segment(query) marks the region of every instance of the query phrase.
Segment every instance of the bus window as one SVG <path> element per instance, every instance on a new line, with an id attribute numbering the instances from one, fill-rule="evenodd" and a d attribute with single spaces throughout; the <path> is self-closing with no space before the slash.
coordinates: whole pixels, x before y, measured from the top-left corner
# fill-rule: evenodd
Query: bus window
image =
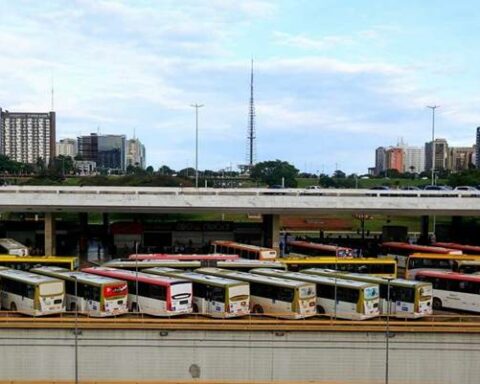
<path id="1" fill-rule="evenodd" d="M 281 301 L 285 301 L 289 302 L 293 301 L 294 297 L 294 290 L 290 288 L 282 287 L 278 287 L 276 294 L 277 292 L 276 299 L 277 299 Z"/>
<path id="2" fill-rule="evenodd" d="M 221 287 L 212 287 L 211 292 L 211 300 L 214 301 L 221 302 L 225 302 L 225 289 Z"/>

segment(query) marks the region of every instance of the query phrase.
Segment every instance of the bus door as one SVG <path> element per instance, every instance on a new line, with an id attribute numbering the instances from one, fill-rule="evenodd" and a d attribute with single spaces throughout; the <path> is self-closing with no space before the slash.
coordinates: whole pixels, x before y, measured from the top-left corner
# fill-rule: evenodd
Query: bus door
<path id="1" fill-rule="evenodd" d="M 223 287 L 209 286 L 207 290 L 207 296 L 206 294 L 208 308 L 208 312 L 213 313 L 218 312 L 222 313 L 225 312 L 225 290 Z"/>

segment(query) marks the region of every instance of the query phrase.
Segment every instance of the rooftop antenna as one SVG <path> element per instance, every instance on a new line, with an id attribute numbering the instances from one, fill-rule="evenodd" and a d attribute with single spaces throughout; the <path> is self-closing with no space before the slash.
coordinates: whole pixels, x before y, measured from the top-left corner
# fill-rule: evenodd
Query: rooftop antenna
<path id="1" fill-rule="evenodd" d="M 247 136 L 248 148 L 248 158 L 247 160 L 249 168 L 252 168 L 256 160 L 256 147 L 255 116 L 254 93 L 253 81 L 254 79 L 253 70 L 253 57 L 251 60 L 251 74 L 250 91 L 249 114 L 249 119 Z"/>

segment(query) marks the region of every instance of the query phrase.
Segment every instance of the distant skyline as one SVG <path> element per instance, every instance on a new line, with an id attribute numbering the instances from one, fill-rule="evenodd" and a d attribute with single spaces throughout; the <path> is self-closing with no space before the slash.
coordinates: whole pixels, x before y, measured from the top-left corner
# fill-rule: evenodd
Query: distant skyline
<path id="1" fill-rule="evenodd" d="M 205 104 L 199 115 L 199 169 L 218 169 L 246 162 L 249 99 L 250 59 L 254 58 L 257 161 L 280 159 L 291 162 L 302 171 L 332 173 L 336 166 L 347 173 L 365 173 L 374 163 L 374 148 L 396 142 L 401 136 L 409 145 L 422 146 L 431 139 L 431 112 L 426 105 L 440 105 L 436 112 L 436 137 L 446 138 L 452 146 L 471 146 L 475 141 L 476 127 L 480 125 L 479 94 L 480 68 L 477 64 L 480 17 L 480 9 L 474 1 L 449 2 L 390 1 L 272 0 L 148 1 L 112 1 L 106 0 L 46 1 L 0 1 L 1 84 L 0 89 L 0 107 L 12 111 L 49 111 L 52 76 L 55 84 L 55 110 L 57 114 L 57 140 L 91 133 L 136 135 L 146 146 L 148 163 L 156 168 L 164 164 L 176 169 L 195 166 L 195 114 L 190 104 Z"/>

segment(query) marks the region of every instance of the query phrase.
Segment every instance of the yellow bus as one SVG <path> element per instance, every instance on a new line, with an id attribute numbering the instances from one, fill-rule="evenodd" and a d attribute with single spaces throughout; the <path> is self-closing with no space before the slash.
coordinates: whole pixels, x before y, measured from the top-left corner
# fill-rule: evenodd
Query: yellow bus
<path id="1" fill-rule="evenodd" d="M 78 257 L 70 256 L 27 256 L 5 255 L 0 255 L 0 266 L 8 268 L 27 271 L 35 267 L 50 266 L 61 267 L 72 271 L 78 269 L 79 265 Z"/>
<path id="2" fill-rule="evenodd" d="M 456 270 L 459 261 L 480 261 L 480 255 L 465 255 L 443 254 L 416 253 L 409 256 L 407 262 L 405 274 L 405 279 L 414 280 L 416 273 L 422 270 L 453 271 Z"/>
<path id="3" fill-rule="evenodd" d="M 280 262 L 286 265 L 287 269 L 291 271 L 300 271 L 304 269 L 314 268 L 331 269 L 346 272 L 359 273 L 371 275 L 388 278 L 397 278 L 397 265 L 395 260 L 391 259 L 363 258 L 346 258 L 324 257 L 303 257 L 299 255 L 289 254 L 291 256 L 279 259 Z"/>

